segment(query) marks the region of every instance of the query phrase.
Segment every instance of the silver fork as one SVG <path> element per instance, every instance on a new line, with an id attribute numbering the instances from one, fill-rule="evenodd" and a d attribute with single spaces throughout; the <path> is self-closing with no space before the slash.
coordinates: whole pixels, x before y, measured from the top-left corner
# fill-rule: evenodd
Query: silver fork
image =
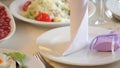
<path id="1" fill-rule="evenodd" d="M 40 52 L 36 52 L 34 55 L 35 58 L 41 61 L 42 61 L 42 62 L 45 66 L 47 68 L 55 68 L 45 60 L 43 56 L 41 56 Z"/>

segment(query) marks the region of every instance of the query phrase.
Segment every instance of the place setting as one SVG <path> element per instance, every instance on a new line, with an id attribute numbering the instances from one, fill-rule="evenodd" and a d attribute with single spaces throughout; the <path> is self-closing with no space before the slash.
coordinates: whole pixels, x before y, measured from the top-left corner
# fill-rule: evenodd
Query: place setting
<path id="1" fill-rule="evenodd" d="M 109 25 L 109 21 L 105 20 L 104 15 L 105 14 L 104 7 L 105 6 L 110 10 L 113 16 L 119 20 L 119 10 L 120 5 L 119 0 L 107 0 L 103 6 L 104 1 L 100 0 L 99 15 L 98 19 L 94 22 L 94 26 L 89 25 L 89 19 L 94 18 L 94 16 L 98 10 L 98 9 L 93 0 L 74 0 L 76 1 L 68 0 L 55 0 L 51 1 L 45 0 L 13 0 L 9 6 L 8 8 L 4 3 L 0 2 L 0 45 L 7 44 L 7 45 L 11 45 L 11 40 L 15 43 L 14 44 L 19 44 L 15 46 L 1 46 L 0 49 L 0 68 L 34 68 L 34 67 L 39 68 L 57 68 L 57 66 L 52 65 L 52 66 L 48 64 L 52 64 L 51 63 L 47 61 L 47 59 L 52 61 L 53 62 L 60 64 L 68 65 L 82 67 L 80 66 L 87 67 L 101 66 L 105 65 L 110 64 L 117 62 L 119 62 L 120 58 L 120 36 L 118 30 L 116 30 L 115 24 L 112 24 L 113 28 L 114 29 L 109 29 L 101 27 L 101 25 L 105 25 L 105 24 Z M 26 31 L 26 35 L 25 33 L 19 33 L 20 26 L 24 26 L 26 28 L 21 29 L 22 32 L 22 30 Z M 47 27 L 56 27 L 58 28 L 48 29 L 43 29 Z M 22 39 L 17 39 L 22 34 L 25 36 L 20 38 Z M 35 26 L 36 25 L 41 28 L 34 28 Z M 24 23 L 15 23 L 19 21 Z M 23 40 L 25 43 L 20 44 Z M 11 39 L 12 37 L 16 38 L 15 39 Z M 15 20 L 16 18 L 20 20 Z M 117 4 L 117 7 L 114 5 Z M 7 40 L 8 42 L 5 41 Z"/>
<path id="2" fill-rule="evenodd" d="M 81 3 L 77 1 L 74 1 L 75 4 L 73 6 L 71 2 L 71 5 L 74 7 L 71 7 L 71 12 L 74 12 L 74 14 L 71 13 L 71 23 L 70 27 L 62 27 L 54 29 L 51 30 L 46 32 L 39 36 L 37 40 L 36 41 L 38 47 L 39 47 L 41 55 L 42 55 L 47 58 L 53 61 L 61 63 L 70 65 L 85 66 L 95 66 L 104 65 L 116 62 L 120 60 L 119 47 L 119 41 L 118 43 L 119 38 L 119 34 L 115 33 L 115 32 L 108 29 L 98 27 L 90 26 L 88 27 L 87 15 L 84 15 L 81 23 L 79 23 L 81 17 L 77 17 L 76 14 L 80 16 L 82 16 L 82 14 L 80 14 L 79 5 L 77 8 L 76 6 Z M 104 23 L 104 18 L 102 19 L 100 19 L 98 25 L 106 23 L 106 20 Z M 77 11 L 74 10 L 78 9 L 77 10 Z M 83 13 L 86 14 L 88 13 Z M 79 15 L 78 13 L 79 11 Z M 85 10 L 85 7 L 84 8 Z M 73 22 L 75 23 L 72 23 Z"/>

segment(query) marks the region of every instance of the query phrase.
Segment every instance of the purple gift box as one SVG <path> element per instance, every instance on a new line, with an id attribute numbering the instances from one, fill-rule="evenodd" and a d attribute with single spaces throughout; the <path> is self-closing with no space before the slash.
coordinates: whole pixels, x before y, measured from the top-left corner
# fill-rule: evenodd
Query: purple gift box
<path id="1" fill-rule="evenodd" d="M 104 35 L 100 35 L 94 38 L 91 43 L 90 46 L 90 48 L 95 50 L 98 51 L 107 52 L 108 51 L 112 51 L 112 48 L 114 49 L 114 51 L 118 49 L 120 46 L 119 47 L 120 40 L 120 36 L 118 34 L 111 32 L 110 34 Z M 113 46 L 113 47 L 112 47 L 112 46 Z"/>

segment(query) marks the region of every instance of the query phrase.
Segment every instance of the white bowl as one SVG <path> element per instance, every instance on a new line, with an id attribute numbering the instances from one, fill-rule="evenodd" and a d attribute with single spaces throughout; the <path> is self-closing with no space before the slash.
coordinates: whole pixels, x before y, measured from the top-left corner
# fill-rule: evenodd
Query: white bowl
<path id="1" fill-rule="evenodd" d="M 3 4 L 0 2 L 0 5 L 4 6 L 7 13 L 11 20 L 10 24 L 11 26 L 11 30 L 9 34 L 4 38 L 0 40 L 0 42 L 1 42 L 8 39 L 15 33 L 16 27 L 14 19 L 12 15 L 9 11 L 7 7 Z"/>
<path id="2" fill-rule="evenodd" d="M 21 15 L 20 14 L 20 6 L 21 6 L 27 1 L 25 0 L 16 0 L 12 2 L 10 6 L 10 9 L 13 15 L 14 16 L 19 19 L 28 23 L 30 23 L 36 25 L 43 26 L 52 27 L 56 27 L 61 26 L 70 25 L 70 22 L 51 22 L 47 23 L 49 22 L 38 21 L 26 18 Z"/>

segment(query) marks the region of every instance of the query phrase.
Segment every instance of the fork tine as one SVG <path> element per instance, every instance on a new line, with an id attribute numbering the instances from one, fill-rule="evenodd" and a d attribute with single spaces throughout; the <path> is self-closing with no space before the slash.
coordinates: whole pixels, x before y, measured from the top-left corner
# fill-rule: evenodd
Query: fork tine
<path id="1" fill-rule="evenodd" d="M 41 56 L 40 52 L 36 52 L 34 55 L 37 59 L 43 62 L 44 65 L 45 63 L 46 68 L 55 68 L 47 62 L 44 58 L 44 57 Z"/>
<path id="2" fill-rule="evenodd" d="M 41 61 L 45 64 L 46 64 L 45 60 L 43 60 L 43 59 L 39 53 L 38 51 L 35 55 L 37 59 Z"/>
<path id="3" fill-rule="evenodd" d="M 40 52 L 38 52 L 38 55 L 42 60 L 43 61 L 46 63 L 49 63 L 43 58 L 45 57 L 41 56 Z"/>
<path id="4" fill-rule="evenodd" d="M 46 64 L 42 61 L 44 60 L 42 60 L 37 56 L 39 55 L 34 54 L 34 57 L 38 60 L 43 62 L 43 64 Z"/>

